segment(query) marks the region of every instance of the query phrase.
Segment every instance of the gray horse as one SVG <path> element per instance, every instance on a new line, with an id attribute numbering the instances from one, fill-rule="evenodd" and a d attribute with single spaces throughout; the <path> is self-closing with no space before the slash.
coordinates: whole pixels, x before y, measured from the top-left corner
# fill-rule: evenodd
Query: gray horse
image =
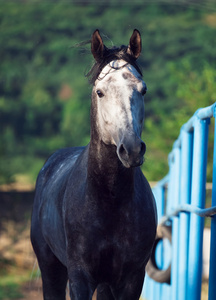
<path id="1" fill-rule="evenodd" d="M 97 287 L 97 300 L 138 300 L 141 294 L 145 273 L 145 267 L 151 253 L 156 233 L 156 212 L 154 199 L 150 187 L 139 166 L 143 163 L 143 159 L 146 148 L 145 144 L 141 139 L 141 135 L 144 118 L 144 95 L 147 89 L 136 61 L 141 51 L 141 37 L 138 30 L 134 30 L 128 46 L 115 47 L 109 50 L 104 44 L 98 30 L 92 34 L 91 49 L 96 62 L 90 73 L 93 85 L 91 109 L 91 136 L 90 143 L 85 147 L 76 147 L 59 150 L 48 159 L 38 176 L 32 216 L 31 239 L 38 261 L 42 276 L 44 300 L 65 300 L 66 285 L 69 279 L 70 298 L 76 300 L 90 300 Z"/>

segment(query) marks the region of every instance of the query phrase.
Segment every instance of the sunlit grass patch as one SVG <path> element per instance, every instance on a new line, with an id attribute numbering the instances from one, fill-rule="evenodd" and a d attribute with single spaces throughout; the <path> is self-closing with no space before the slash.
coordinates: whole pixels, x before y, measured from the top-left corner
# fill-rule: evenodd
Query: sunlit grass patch
<path id="1" fill-rule="evenodd" d="M 22 295 L 20 286 L 27 278 L 27 276 L 21 276 L 13 274 L 14 275 L 9 274 L 8 275 L 4 275 L 1 277 L 0 275 L 0 300 L 17 299 L 22 298 Z"/>
<path id="2" fill-rule="evenodd" d="M 35 275 L 31 273 L 33 272 L 27 269 L 17 269 L 17 266 L 10 264 L 5 263 L 7 264 L 4 264 L 4 268 L 1 268 L 0 275 L 0 300 L 18 299 L 22 299 L 22 286 L 25 282 L 29 281 L 37 276 L 35 271 Z"/>
<path id="3" fill-rule="evenodd" d="M 20 285 L 16 283 L 12 282 L 7 282 L 7 284 L 4 284 L 0 283 L 0 300 L 18 299 L 20 298 L 21 300 L 22 296 L 22 295 L 20 291 Z"/>

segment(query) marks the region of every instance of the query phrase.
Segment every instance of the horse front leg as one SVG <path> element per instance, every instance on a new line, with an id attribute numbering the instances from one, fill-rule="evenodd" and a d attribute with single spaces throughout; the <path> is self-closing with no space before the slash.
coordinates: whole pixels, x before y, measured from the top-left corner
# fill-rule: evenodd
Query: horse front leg
<path id="1" fill-rule="evenodd" d="M 78 271 L 69 274 L 69 282 L 70 294 L 71 300 L 92 300 L 92 297 L 96 287 L 96 284 L 91 284 L 89 280 L 85 274 L 86 273 L 81 271 L 77 272 Z"/>
<path id="2" fill-rule="evenodd" d="M 112 289 L 113 295 L 114 295 L 114 299 L 121 300 L 139 300 L 142 290 L 145 274 L 146 273 L 142 270 L 140 270 L 140 271 L 128 277 L 124 285 L 120 288 L 117 287 Z"/>
<path id="3" fill-rule="evenodd" d="M 59 260 L 53 253 L 50 248 L 45 241 L 40 228 L 40 224 L 36 214 L 33 210 L 32 218 L 31 235 L 31 240 L 33 248 L 37 257 L 38 262 L 41 272 L 43 287 L 43 300 L 66 300 L 66 287 L 68 279 L 68 274 L 67 269 Z"/>
<path id="4" fill-rule="evenodd" d="M 115 300 L 115 299 L 111 291 L 110 287 L 106 284 L 100 284 L 97 288 L 97 300 Z"/>

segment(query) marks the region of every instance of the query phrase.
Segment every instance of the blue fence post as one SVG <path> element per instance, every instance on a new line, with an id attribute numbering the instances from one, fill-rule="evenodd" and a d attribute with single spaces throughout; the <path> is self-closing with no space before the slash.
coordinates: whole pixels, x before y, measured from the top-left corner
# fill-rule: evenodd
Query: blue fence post
<path id="1" fill-rule="evenodd" d="M 191 204 L 195 206 L 200 208 L 204 208 L 205 204 L 205 197 L 206 175 L 207 156 L 208 134 L 208 129 L 209 119 L 202 120 L 195 116 L 194 125 L 193 159 L 192 174 L 192 185 Z M 201 296 L 202 268 L 202 252 L 203 234 L 199 234 L 203 231 L 204 223 L 204 219 L 194 214 L 191 214 L 190 221 L 190 241 L 189 245 L 188 268 L 188 290 L 187 299 L 199 300 Z"/>
<path id="2" fill-rule="evenodd" d="M 211 300 L 215 300 L 216 294 L 216 216 L 215 214 L 212 218 L 211 225 L 211 235 L 210 256 L 210 262 L 209 281 L 209 295 L 208 299 Z M 212 206 L 216 206 L 216 120 L 215 122 L 214 144 L 213 165 L 213 173 L 212 192 Z M 216 107 L 214 107 L 214 118 L 216 118 Z"/>
<path id="3" fill-rule="evenodd" d="M 178 216 L 176 216 L 172 218 L 172 254 L 171 275 L 171 299 L 175 299 L 178 300 L 177 296 L 178 292 L 178 268 L 179 246 L 179 220 Z M 172 170 L 172 174 L 173 178 L 171 184 L 173 185 L 172 192 L 172 198 L 169 199 L 169 205 L 171 209 L 171 213 L 179 205 L 179 201 L 180 181 L 180 160 L 181 150 L 179 145 L 176 145 L 171 153 L 172 153 L 171 159 L 173 165 Z"/>
<path id="4" fill-rule="evenodd" d="M 145 277 L 143 288 L 142 292 L 141 297 L 142 300 L 153 300 L 154 294 L 154 283 L 152 279 L 146 274 Z"/>
<path id="5" fill-rule="evenodd" d="M 192 153 L 193 133 L 185 130 L 183 125 L 180 135 L 181 139 L 181 168 L 180 191 L 180 204 L 182 205 L 190 203 L 191 191 L 191 183 L 192 161 Z M 178 288 L 178 298 L 179 300 L 183 299 L 187 299 L 187 276 L 188 254 L 189 232 L 189 222 L 190 216 L 187 212 L 182 212 L 179 216 L 179 238 L 180 242 L 179 253 L 179 262 L 178 279 L 179 283 Z"/>
<path id="6" fill-rule="evenodd" d="M 142 293 L 141 297 L 144 299 L 152 300 L 157 299 L 159 300 L 162 292 L 161 290 L 162 288 L 160 284 L 155 282 L 151 279 L 149 278 L 147 274 L 146 275 L 146 276 Z M 157 209 L 158 219 L 159 221 L 164 214 L 164 200 L 165 202 L 164 195 L 164 189 L 163 185 L 159 185 L 154 188 L 153 189 L 154 196 L 156 201 Z M 162 260 L 162 251 L 161 254 L 160 260 Z"/>
<path id="7" fill-rule="evenodd" d="M 157 188 L 153 190 L 154 195 L 156 200 L 158 213 L 158 222 L 164 214 L 164 191 L 163 186 L 158 186 Z M 154 295 L 153 300 L 156 299 L 161 299 L 162 295 L 162 286 L 160 283 L 154 282 Z M 162 243 L 157 246 L 157 255 L 156 259 L 157 263 L 161 266 L 163 265 L 163 247 Z"/>

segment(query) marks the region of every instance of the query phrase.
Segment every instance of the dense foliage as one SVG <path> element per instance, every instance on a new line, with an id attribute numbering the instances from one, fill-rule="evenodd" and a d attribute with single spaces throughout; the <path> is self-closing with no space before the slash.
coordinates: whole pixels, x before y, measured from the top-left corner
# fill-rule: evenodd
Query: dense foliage
<path id="1" fill-rule="evenodd" d="M 23 174 L 34 180 L 45 159 L 58 148 L 70 146 L 85 145 L 89 140 L 89 117 L 91 88 L 85 75 L 93 63 L 89 44 L 83 45 L 81 43 L 89 40 L 93 31 L 99 27 L 107 46 L 126 44 L 134 28 L 141 30 L 143 41 L 143 51 L 140 61 L 148 88 L 146 99 L 146 117 L 143 138 L 147 145 L 146 161 L 142 169 L 149 180 L 158 180 L 167 173 L 167 155 L 171 150 L 173 142 L 177 137 L 181 126 L 194 112 L 197 108 L 212 104 L 216 98 L 216 58 L 216 4 L 210 7 L 172 5 L 162 3 L 149 5 L 140 2 L 106 1 L 76 4 L 71 1 L 20 1 L 1 1 L 0 18 L 0 148 L 0 182 L 8 182 L 16 179 L 18 175 Z"/>

